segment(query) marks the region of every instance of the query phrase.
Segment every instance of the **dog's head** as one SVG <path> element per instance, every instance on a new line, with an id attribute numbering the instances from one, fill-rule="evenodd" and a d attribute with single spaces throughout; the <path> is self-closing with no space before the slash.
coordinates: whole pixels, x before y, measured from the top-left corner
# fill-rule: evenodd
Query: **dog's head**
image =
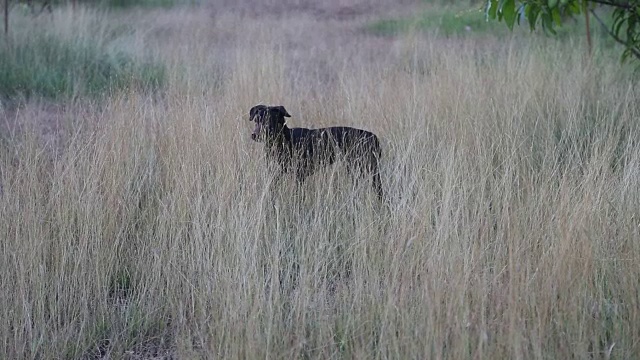
<path id="1" fill-rule="evenodd" d="M 266 137 L 273 137 L 282 132 L 285 125 L 285 117 L 292 117 L 283 106 L 274 106 L 256 105 L 250 109 L 249 116 L 249 121 L 256 122 L 255 127 L 251 137 L 254 141 L 261 141 Z"/>

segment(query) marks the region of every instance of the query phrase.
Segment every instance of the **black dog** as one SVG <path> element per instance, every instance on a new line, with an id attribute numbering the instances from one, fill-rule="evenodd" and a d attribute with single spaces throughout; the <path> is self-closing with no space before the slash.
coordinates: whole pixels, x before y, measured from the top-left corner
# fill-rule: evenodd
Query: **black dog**
<path id="1" fill-rule="evenodd" d="M 283 106 L 274 106 L 256 105 L 250 109 L 249 120 L 256 123 L 255 128 L 251 136 L 253 140 L 264 142 L 268 156 L 276 160 L 285 172 L 294 171 L 299 182 L 301 182 L 318 168 L 334 163 L 339 157 L 347 163 L 349 169 L 354 166 L 368 173 L 372 176 L 373 187 L 379 198 L 383 200 L 383 193 L 379 170 L 379 160 L 381 156 L 381 149 L 379 141 L 376 135 L 370 132 L 350 127 L 331 127 L 318 129 L 296 128 L 288 128 L 284 117 L 292 117 Z"/>

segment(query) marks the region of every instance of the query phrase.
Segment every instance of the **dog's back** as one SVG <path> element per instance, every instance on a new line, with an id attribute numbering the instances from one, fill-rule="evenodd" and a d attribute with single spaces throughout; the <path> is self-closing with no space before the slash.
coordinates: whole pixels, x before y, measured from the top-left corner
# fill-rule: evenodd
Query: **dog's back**
<path id="1" fill-rule="evenodd" d="M 307 156 L 317 157 L 332 163 L 336 155 L 341 156 L 349 160 L 354 160 L 359 157 L 370 154 L 380 158 L 381 153 L 380 144 L 376 135 L 367 131 L 350 127 L 329 127 L 327 128 L 314 129 L 300 128 L 291 128 L 290 131 L 292 143 L 297 150 L 301 151 Z"/>
<path id="2" fill-rule="evenodd" d="M 380 144 L 376 135 L 368 131 L 350 127 L 330 127 L 318 130 L 328 135 L 330 141 L 334 143 L 337 148 L 349 152 L 354 151 L 359 153 L 364 151 L 367 152 L 373 151 L 378 155 L 380 155 Z"/>

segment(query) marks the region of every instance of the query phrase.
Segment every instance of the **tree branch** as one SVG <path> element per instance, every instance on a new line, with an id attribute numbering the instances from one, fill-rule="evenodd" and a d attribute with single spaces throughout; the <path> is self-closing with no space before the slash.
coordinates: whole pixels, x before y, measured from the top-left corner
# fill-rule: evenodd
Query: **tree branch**
<path id="1" fill-rule="evenodd" d="M 605 5 L 616 7 L 624 9 L 629 10 L 633 8 L 633 6 L 627 2 L 623 4 L 607 0 L 589 0 L 589 2 Z"/>
<path id="2" fill-rule="evenodd" d="M 630 45 L 630 43 L 622 39 L 614 34 L 607 26 L 598 16 L 592 8 L 590 11 L 594 17 L 602 26 L 613 39 L 619 43 L 625 46 L 634 56 L 640 60 L 640 50 L 637 49 Z"/>

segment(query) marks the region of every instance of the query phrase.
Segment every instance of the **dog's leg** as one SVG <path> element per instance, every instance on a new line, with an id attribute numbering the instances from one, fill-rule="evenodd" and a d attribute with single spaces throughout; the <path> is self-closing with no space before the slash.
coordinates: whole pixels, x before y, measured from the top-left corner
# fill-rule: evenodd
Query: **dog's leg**
<path id="1" fill-rule="evenodd" d="M 381 156 L 381 151 L 376 138 L 375 141 L 370 152 L 366 163 L 366 167 L 368 171 L 372 178 L 372 186 L 378 197 L 381 202 L 384 202 L 384 194 L 380 175 L 380 171 L 379 160 Z"/>
<path id="2" fill-rule="evenodd" d="M 299 171 L 301 170 L 297 171 L 296 172 L 296 180 L 298 185 L 301 186 L 304 182 L 307 176 L 304 171 Z"/>
<path id="3" fill-rule="evenodd" d="M 279 167 L 273 167 L 272 172 L 273 170 L 274 174 L 269 184 L 269 190 L 271 203 L 275 208 L 278 198 L 279 198 L 278 194 L 280 191 L 281 185 L 280 185 L 283 181 L 285 173 L 284 169 L 278 166 Z"/>
<path id="4" fill-rule="evenodd" d="M 381 181 L 380 175 L 378 170 L 376 166 L 373 172 L 372 180 L 373 184 L 372 182 L 373 187 L 377 194 L 380 201 L 384 201 L 384 194 Z"/>
<path id="5" fill-rule="evenodd" d="M 302 185 L 307 177 L 309 176 L 311 172 L 309 164 L 305 162 L 301 162 L 297 164 L 296 165 L 296 179 L 299 185 Z"/>

